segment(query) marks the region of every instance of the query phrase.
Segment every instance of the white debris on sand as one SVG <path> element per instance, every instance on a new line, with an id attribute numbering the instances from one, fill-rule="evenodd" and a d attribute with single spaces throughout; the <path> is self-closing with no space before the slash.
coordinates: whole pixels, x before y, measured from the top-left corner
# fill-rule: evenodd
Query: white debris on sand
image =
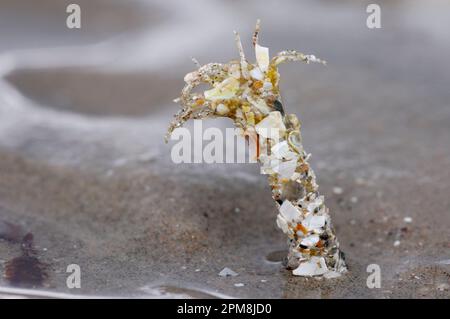
<path id="1" fill-rule="evenodd" d="M 333 188 L 333 193 L 337 195 L 339 195 L 343 194 L 343 189 L 340 187 L 336 187 L 338 186 L 334 187 Z"/>
<path id="2" fill-rule="evenodd" d="M 403 221 L 406 223 L 412 223 L 413 219 L 410 217 L 404 217 Z"/>
<path id="3" fill-rule="evenodd" d="M 242 283 L 241 283 L 235 283 L 234 286 L 237 287 L 242 287 L 246 285 Z"/>
<path id="4" fill-rule="evenodd" d="M 231 269 L 227 267 L 226 267 L 219 272 L 219 276 L 224 277 L 234 277 L 238 275 L 239 274 L 235 272 Z"/>

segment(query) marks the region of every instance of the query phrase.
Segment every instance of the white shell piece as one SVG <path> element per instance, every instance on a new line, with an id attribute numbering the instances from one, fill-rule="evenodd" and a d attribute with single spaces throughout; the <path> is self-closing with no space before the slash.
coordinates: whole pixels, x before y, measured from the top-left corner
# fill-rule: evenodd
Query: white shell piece
<path id="1" fill-rule="evenodd" d="M 281 206 L 279 210 L 281 215 L 288 221 L 290 222 L 298 220 L 301 216 L 299 211 L 289 200 L 285 200 Z"/>
<path id="2" fill-rule="evenodd" d="M 288 234 L 290 231 L 287 222 L 280 213 L 279 215 L 278 213 L 276 221 L 278 227 L 286 234 Z"/>
<path id="3" fill-rule="evenodd" d="M 270 165 L 271 169 L 274 173 L 279 173 L 280 168 L 281 160 L 271 157 L 269 165 Z"/>
<path id="4" fill-rule="evenodd" d="M 240 65 L 238 64 L 233 64 L 230 68 L 229 74 L 233 77 L 233 78 L 240 79 L 241 75 L 240 69 Z"/>
<path id="5" fill-rule="evenodd" d="M 259 67 L 262 72 L 266 72 L 268 70 L 269 62 L 269 50 L 267 47 L 263 47 L 258 44 L 256 44 L 255 47 L 255 52 L 257 63 Z"/>
<path id="6" fill-rule="evenodd" d="M 236 78 L 232 77 L 229 77 L 220 83 L 215 87 L 211 89 L 204 92 L 204 94 L 205 98 L 212 101 L 216 100 L 225 99 L 229 99 L 235 96 L 239 88 L 239 82 Z"/>
<path id="7" fill-rule="evenodd" d="M 289 146 L 287 142 L 288 141 L 283 141 L 279 143 L 278 143 L 271 147 L 271 151 L 274 156 L 280 159 L 284 158 L 288 153 L 290 150 Z"/>
<path id="8" fill-rule="evenodd" d="M 272 89 L 273 87 L 272 83 L 268 81 L 265 81 L 263 84 L 263 90 L 264 90 L 268 91 Z"/>
<path id="9" fill-rule="evenodd" d="M 295 160 L 289 160 L 291 161 L 280 162 L 278 165 L 277 173 L 278 172 L 280 178 L 282 178 L 291 179 L 291 178 L 295 172 L 297 165 L 297 161 Z"/>
<path id="10" fill-rule="evenodd" d="M 302 224 L 306 229 L 311 230 L 317 230 L 321 228 L 325 225 L 325 216 L 321 215 L 317 215 L 309 214 L 302 222 Z"/>
<path id="11" fill-rule="evenodd" d="M 278 111 L 273 111 L 256 125 L 255 128 L 258 134 L 262 136 L 263 138 L 280 139 L 284 133 L 286 129 L 282 119 L 281 113 Z"/>
<path id="12" fill-rule="evenodd" d="M 303 238 L 300 244 L 303 246 L 309 247 L 313 247 L 319 242 L 319 238 L 320 239 L 318 235 L 311 235 L 304 238 Z"/>
<path id="13" fill-rule="evenodd" d="M 293 274 L 299 276 L 315 276 L 322 275 L 328 272 L 328 268 L 327 268 L 325 260 L 323 257 L 319 257 L 313 256 L 311 259 L 300 263 L 300 264 L 297 268 L 293 270 Z"/>
<path id="14" fill-rule="evenodd" d="M 256 100 L 248 96 L 247 99 L 252 105 L 256 107 L 259 111 L 265 115 L 271 112 L 271 109 L 263 99 L 258 99 Z"/>
<path id="15" fill-rule="evenodd" d="M 226 267 L 219 272 L 219 276 L 224 277 L 234 277 L 238 275 L 239 274 L 235 272 L 231 269 L 227 267 Z"/>
<path id="16" fill-rule="evenodd" d="M 260 81 L 264 79 L 264 75 L 261 70 L 257 67 L 253 68 L 250 72 L 250 74 L 253 79 L 260 80 Z"/>

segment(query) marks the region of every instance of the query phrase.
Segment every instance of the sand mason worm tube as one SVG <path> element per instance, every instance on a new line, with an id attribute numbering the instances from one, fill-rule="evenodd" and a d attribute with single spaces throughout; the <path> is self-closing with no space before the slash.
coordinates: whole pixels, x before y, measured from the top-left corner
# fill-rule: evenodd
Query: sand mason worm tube
<path id="1" fill-rule="evenodd" d="M 261 165 L 261 173 L 267 174 L 272 191 L 272 196 L 279 210 L 275 223 L 288 236 L 289 252 L 287 258 L 287 265 L 294 275 L 336 277 L 347 271 L 345 261 L 331 223 L 329 212 L 324 202 L 324 197 L 319 193 L 315 175 L 308 162 L 309 156 L 303 148 L 300 130 L 300 122 L 295 114 L 285 114 L 279 89 L 279 81 L 278 64 L 289 61 L 298 61 L 326 64 L 315 56 L 289 50 L 280 52 L 270 59 L 268 48 L 259 45 L 258 38 L 260 29 L 258 20 L 253 37 L 253 42 L 256 58 L 256 63 L 249 63 L 244 54 L 239 34 L 235 33 L 235 38 L 240 58 L 225 64 L 217 63 L 209 63 L 186 75 L 184 79 L 186 83 L 179 98 L 174 101 L 181 103 L 181 108 L 170 125 L 166 137 L 166 142 L 172 131 L 190 119 L 203 119 L 215 117 L 226 117 L 232 119 L 237 127 L 250 136 L 255 136 L 258 144 L 257 160 Z M 212 88 L 199 93 L 192 92 L 199 84 L 208 84 Z"/>

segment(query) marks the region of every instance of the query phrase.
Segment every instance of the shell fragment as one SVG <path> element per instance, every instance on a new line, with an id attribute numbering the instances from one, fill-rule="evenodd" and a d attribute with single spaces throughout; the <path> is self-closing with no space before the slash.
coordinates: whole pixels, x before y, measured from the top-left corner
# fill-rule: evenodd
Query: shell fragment
<path id="1" fill-rule="evenodd" d="M 258 44 L 256 44 L 255 47 L 255 52 L 257 63 L 259 67 L 262 72 L 266 72 L 268 70 L 269 64 L 269 50 L 267 47 L 263 47 Z"/>
<path id="2" fill-rule="evenodd" d="M 301 262 L 299 266 L 295 269 L 294 268 L 293 273 L 294 275 L 303 276 L 315 276 L 322 275 L 328 272 L 328 269 L 324 258 L 322 257 L 318 257 L 314 256 L 309 260 Z"/>
<path id="3" fill-rule="evenodd" d="M 299 219 L 301 216 L 298 209 L 293 205 L 292 204 L 289 200 L 285 200 L 281 206 L 279 212 L 280 210 L 280 214 L 286 219 L 284 220 L 290 221 L 290 222 L 299 220 Z"/>
<path id="4" fill-rule="evenodd" d="M 286 130 L 280 111 L 273 111 L 266 117 L 255 126 L 256 131 L 264 138 L 269 138 L 279 140 Z"/>
<path id="5" fill-rule="evenodd" d="M 239 88 L 239 82 L 236 78 L 232 77 L 229 77 L 212 89 L 205 91 L 204 94 L 205 98 L 212 101 L 224 99 L 229 99 L 235 96 Z"/>

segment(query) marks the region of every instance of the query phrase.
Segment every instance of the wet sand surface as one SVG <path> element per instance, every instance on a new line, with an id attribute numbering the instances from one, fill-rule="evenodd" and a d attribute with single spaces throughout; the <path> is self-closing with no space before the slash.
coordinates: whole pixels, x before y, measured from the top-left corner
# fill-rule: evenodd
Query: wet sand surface
<path id="1" fill-rule="evenodd" d="M 365 25 L 367 3 L 348 1 L 286 1 L 284 6 L 272 4 L 199 1 L 193 4 L 135 1 L 120 5 L 112 1 L 89 1 L 79 3 L 94 26 L 81 36 L 64 28 L 65 8 L 57 1 L 47 1 L 34 18 L 26 21 L 24 4 L 0 0 L 1 15 L 24 17 L 8 20 L 7 29 L 1 27 L 0 64 L 0 210 L 0 296 L 115 296 L 169 298 L 219 298 L 223 297 L 274 298 L 450 298 L 450 113 L 448 20 L 449 4 L 443 1 L 384 1 L 382 5 L 382 30 L 369 30 Z M 304 142 L 315 170 L 349 266 L 349 274 L 333 280 L 294 277 L 282 266 L 286 240 L 275 224 L 276 210 L 265 178 L 256 164 L 173 164 L 170 158 L 171 144 L 165 145 L 162 139 L 169 121 L 179 107 L 171 101 L 180 93 L 184 74 L 194 68 L 188 58 L 195 55 L 201 63 L 237 58 L 232 29 L 239 29 L 250 58 L 250 37 L 256 17 L 262 18 L 261 42 L 274 53 L 291 47 L 327 59 L 328 66 L 293 64 L 280 68 L 285 109 L 296 113 L 302 121 Z M 68 289 L 66 284 L 68 264 L 78 264 L 81 269 L 81 289 Z M 366 284 L 368 264 L 378 264 L 381 269 L 381 288 L 369 289 Z M 212 119 L 203 126 L 232 127 L 232 122 Z M 218 275 L 224 267 L 232 268 L 239 276 L 225 278 Z M 102 11 L 125 19 L 95 19 Z M 32 26 L 43 17 L 46 26 Z M 28 39 L 43 39 L 41 44 Z"/>

